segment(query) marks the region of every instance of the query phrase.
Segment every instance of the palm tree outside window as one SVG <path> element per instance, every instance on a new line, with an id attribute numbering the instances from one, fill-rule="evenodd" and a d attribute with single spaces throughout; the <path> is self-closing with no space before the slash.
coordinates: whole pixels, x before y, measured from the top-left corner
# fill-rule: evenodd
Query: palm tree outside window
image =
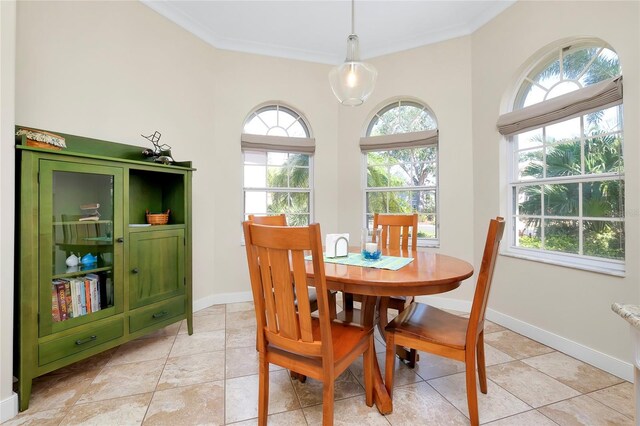
<path id="1" fill-rule="evenodd" d="M 437 246 L 439 242 L 438 237 L 438 138 L 436 119 L 432 112 L 423 103 L 412 100 L 400 100 L 388 104 L 376 113 L 368 124 L 365 137 L 361 139 L 360 145 L 363 153 L 366 186 L 364 191 L 365 219 L 366 227 L 372 227 L 374 213 L 397 214 L 419 213 L 418 234 L 419 245 Z"/>
<path id="2" fill-rule="evenodd" d="M 510 249 L 516 253 L 570 266 L 613 273 L 624 273 L 625 247 L 624 202 L 623 123 L 622 117 L 621 70 L 617 54 L 604 42 L 582 41 L 554 50 L 534 67 L 523 79 L 516 94 L 512 114 L 547 106 L 569 96 L 582 96 L 590 86 L 620 83 L 620 99 L 599 101 L 596 106 L 583 111 L 578 110 L 569 116 L 513 133 L 509 138 L 510 156 Z"/>
<path id="3" fill-rule="evenodd" d="M 311 222 L 312 210 L 313 153 L 315 148 L 315 143 L 310 133 L 309 126 L 302 116 L 293 109 L 280 103 L 273 103 L 258 108 L 250 114 L 245 122 L 242 137 L 244 180 L 244 213 L 245 221 L 249 214 L 259 215 L 286 214 L 288 224 L 298 226 L 307 225 Z"/>

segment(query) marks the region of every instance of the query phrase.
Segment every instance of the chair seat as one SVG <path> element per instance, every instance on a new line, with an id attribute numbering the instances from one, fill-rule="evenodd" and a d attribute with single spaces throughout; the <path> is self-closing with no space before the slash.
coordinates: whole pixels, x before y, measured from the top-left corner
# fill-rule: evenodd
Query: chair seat
<path id="1" fill-rule="evenodd" d="M 386 332 L 402 335 L 427 342 L 448 346 L 457 349 L 464 349 L 467 329 L 468 325 L 468 319 L 461 317 L 422 303 L 414 302 L 394 319 L 385 327 Z"/>
<path id="2" fill-rule="evenodd" d="M 361 354 L 365 347 L 368 340 L 365 337 L 373 332 L 373 328 L 367 329 L 361 326 L 353 324 L 342 323 L 338 321 L 330 322 L 333 344 L 333 357 L 336 369 L 335 371 L 336 377 L 344 371 L 352 362 L 342 362 L 349 358 L 354 358 L 354 347 L 362 346 L 362 350 L 356 351 L 356 355 Z M 270 362 L 280 365 L 279 359 L 290 359 L 297 360 L 298 367 L 300 368 L 298 372 L 316 379 L 321 379 L 322 361 L 322 357 L 311 357 L 293 353 L 277 346 L 269 342 L 266 352 Z M 320 340 L 320 323 L 318 318 L 312 318 L 312 332 L 314 340 Z M 294 370 L 288 362 L 284 367 Z"/>
<path id="3" fill-rule="evenodd" d="M 368 330 L 364 327 L 354 324 L 350 324 L 337 321 L 330 322 L 332 335 L 334 359 L 337 361 L 342 359 L 353 349 L 354 343 L 363 340 L 365 336 L 373 332 L 373 328 L 372 327 Z M 315 340 L 321 340 L 319 320 L 314 318 L 312 321 L 312 333 Z"/>

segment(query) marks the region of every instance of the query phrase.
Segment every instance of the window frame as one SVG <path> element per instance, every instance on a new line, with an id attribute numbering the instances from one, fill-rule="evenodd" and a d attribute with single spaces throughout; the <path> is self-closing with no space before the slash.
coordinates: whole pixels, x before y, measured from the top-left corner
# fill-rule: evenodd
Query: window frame
<path id="1" fill-rule="evenodd" d="M 398 192 L 421 191 L 434 191 L 435 211 L 431 214 L 435 215 L 435 238 L 417 237 L 417 247 L 440 248 L 440 193 L 439 188 L 440 176 L 440 156 L 439 141 L 426 144 L 415 143 L 417 145 L 404 144 L 395 149 L 368 150 L 361 152 L 361 180 L 363 212 L 362 217 L 363 228 L 368 228 L 369 224 L 367 217 L 367 195 L 372 192 Z M 424 186 L 378 187 L 368 187 L 368 154 L 374 152 L 386 152 L 397 150 L 417 149 L 435 147 L 435 185 Z M 435 128 L 427 130 L 438 130 L 437 119 L 432 110 L 424 103 L 415 99 L 401 98 L 386 102 L 371 115 L 366 126 L 364 138 L 371 138 L 395 135 L 406 135 L 417 134 L 421 132 L 392 133 L 387 135 L 370 136 L 371 131 L 382 115 L 398 107 L 409 105 L 419 108 L 427 113 L 435 125 Z M 416 212 L 420 215 L 425 213 Z"/>
<path id="2" fill-rule="evenodd" d="M 625 276 L 626 270 L 628 236 L 624 233 L 625 259 L 611 259 L 581 254 L 584 250 L 584 221 L 622 222 L 622 232 L 626 232 L 625 203 L 626 199 L 625 172 L 624 107 L 624 100 L 615 108 L 619 108 L 619 130 L 611 131 L 599 136 L 614 135 L 620 138 L 622 145 L 621 153 L 622 170 L 618 172 L 592 173 L 587 174 L 584 166 L 585 158 L 585 145 L 591 138 L 585 131 L 585 116 L 592 112 L 606 110 L 612 106 L 604 106 L 591 111 L 584 111 L 579 115 L 567 118 L 560 121 L 545 124 L 506 137 L 506 161 L 508 169 L 506 179 L 507 244 L 502 245 L 500 254 L 532 261 L 617 276 Z M 517 136 L 533 131 L 540 131 L 543 141 L 540 145 L 543 155 L 543 164 L 546 164 L 546 148 L 556 144 L 549 144 L 546 140 L 546 127 L 569 121 L 580 117 L 580 137 L 570 142 L 580 144 L 580 157 L 581 167 L 579 175 L 544 177 L 522 180 L 519 175 L 518 153 L 523 152 L 518 145 Z M 541 232 L 544 236 L 543 219 L 552 220 L 571 220 L 577 222 L 578 232 L 578 254 L 554 251 L 542 248 L 538 249 L 519 246 L 517 231 L 519 218 L 524 216 L 535 217 L 541 220 Z M 575 216 L 561 216 L 544 213 L 544 192 L 541 196 L 540 213 L 531 215 L 518 214 L 518 189 L 532 185 L 541 186 L 544 191 L 544 185 L 578 183 L 578 210 Z M 583 197 L 582 184 L 605 181 L 613 179 L 622 183 L 622 201 L 620 215 L 616 217 L 592 217 L 583 215 Z M 543 62 L 555 57 L 553 53 L 559 51 L 557 46 L 537 60 L 520 79 L 512 94 L 510 111 L 516 111 L 523 107 L 524 100 L 522 96 L 523 86 L 534 70 L 543 70 L 553 62 Z M 609 45 L 598 40 L 592 42 L 591 47 L 606 48 L 617 54 Z"/>
<path id="3" fill-rule="evenodd" d="M 274 213 L 264 212 L 247 212 L 246 207 L 246 199 L 247 193 L 258 193 L 262 192 L 267 193 L 304 193 L 308 194 L 309 205 L 308 218 L 308 223 L 313 223 L 314 219 L 314 175 L 314 152 L 309 152 L 303 149 L 297 151 L 293 145 L 298 137 L 261 135 L 257 135 L 268 143 L 269 138 L 275 141 L 284 139 L 291 140 L 292 144 L 288 144 L 286 148 L 279 148 L 277 143 L 273 143 L 273 148 L 264 147 L 256 148 L 244 148 L 241 150 L 242 170 L 243 175 L 242 182 L 242 221 L 247 220 L 248 214 L 277 214 L 284 213 L 289 219 L 289 214 L 285 212 Z M 276 153 L 280 154 L 285 153 L 289 155 L 295 154 L 306 155 L 308 158 L 308 166 L 304 166 L 308 169 L 309 177 L 309 184 L 307 188 L 301 188 L 288 186 L 284 187 L 267 187 L 248 186 L 245 184 L 246 152 L 264 153 L 266 157 L 265 167 L 269 167 L 268 160 L 269 154 Z M 280 102 L 270 102 L 261 105 L 252 110 L 243 123 L 243 130 L 248 123 L 261 113 L 267 111 L 283 111 L 290 115 L 300 123 L 308 139 L 312 139 L 312 134 L 310 126 L 304 115 L 294 108 Z"/>

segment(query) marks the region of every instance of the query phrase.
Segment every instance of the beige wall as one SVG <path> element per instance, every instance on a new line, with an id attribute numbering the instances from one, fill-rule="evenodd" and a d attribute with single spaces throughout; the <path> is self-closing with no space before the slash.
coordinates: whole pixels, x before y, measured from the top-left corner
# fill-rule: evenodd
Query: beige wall
<path id="1" fill-rule="evenodd" d="M 242 176 L 239 136 L 244 118 L 255 106 L 270 100 L 282 100 L 302 112 L 310 122 L 318 146 L 315 158 L 315 220 L 321 222 L 324 232 L 349 232 L 357 238 L 362 220 L 361 156 L 357 143 L 371 114 L 391 99 L 406 95 L 423 101 L 435 112 L 440 128 L 440 249 L 433 249 L 478 263 L 488 218 L 506 212 L 502 177 L 505 144 L 494 129 L 502 102 L 523 63 L 539 49 L 555 40 L 576 35 L 595 35 L 609 42 L 619 52 L 625 72 L 625 126 L 627 171 L 628 259 L 638 259 L 638 137 L 639 100 L 638 91 L 638 3 L 588 2 L 580 3 L 520 1 L 473 35 L 374 59 L 380 78 L 372 98 L 360 108 L 338 107 L 328 87 L 328 66 L 217 50 L 201 41 L 138 2 L 19 2 L 17 24 L 16 123 L 143 146 L 145 142 L 138 134 L 160 130 L 178 160 L 191 159 L 198 170 L 194 176 L 194 295 L 196 306 L 247 296 L 249 289 L 241 240 Z M 608 309 L 612 301 L 638 302 L 638 263 L 630 260 L 626 279 L 540 264 L 502 256 L 499 261 L 490 308 L 614 357 L 630 360 L 626 325 Z M 11 382 L 4 369 L 11 353 L 7 321 L 2 320 L 2 391 Z M 469 301 L 472 284 L 468 283 L 446 297 Z M 2 200 L 9 192 L 4 176 L 11 162 L 2 155 Z M 616 24 L 602 26 L 602 17 L 616 11 Z M 3 298 L 8 295 L 5 264 L 1 264 Z M 8 246 L 2 244 L 2 260 Z"/>
<path id="2" fill-rule="evenodd" d="M 17 408 L 17 397 L 12 393 L 13 347 L 13 275 L 14 247 L 13 243 L 14 223 L 14 160 L 13 137 L 14 131 L 15 59 L 16 3 L 12 1 L 1 1 L 0 7 L 0 163 L 0 324 L 0 422 L 13 416 Z"/>
<path id="3" fill-rule="evenodd" d="M 495 124 L 504 98 L 513 92 L 516 78 L 524 71 L 521 66 L 540 49 L 558 40 L 578 36 L 598 37 L 607 42 L 618 52 L 623 69 L 624 81 L 624 119 L 626 194 L 626 241 L 627 271 L 625 279 L 502 256 L 498 261 L 490 308 L 542 329 L 618 359 L 631 360 L 631 352 L 627 324 L 610 310 L 612 302 L 638 303 L 638 269 L 639 249 L 638 244 L 639 144 L 640 134 L 638 124 L 640 101 L 638 81 L 640 61 L 638 2 L 536 2 L 520 1 L 476 32 L 472 37 L 473 139 L 473 179 L 475 199 L 474 218 L 476 257 L 478 261 L 486 224 L 485 218 L 499 211 L 507 213 L 504 179 L 506 143 L 495 130 Z"/>

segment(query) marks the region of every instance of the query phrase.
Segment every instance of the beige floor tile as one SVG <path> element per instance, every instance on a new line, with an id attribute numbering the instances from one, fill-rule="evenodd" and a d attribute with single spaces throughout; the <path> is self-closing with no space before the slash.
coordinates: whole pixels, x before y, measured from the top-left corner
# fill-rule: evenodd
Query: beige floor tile
<path id="1" fill-rule="evenodd" d="M 227 312 L 226 317 L 227 330 L 232 330 L 250 327 L 256 328 L 256 319 L 255 312 L 252 308 L 252 310 L 229 312 Z"/>
<path id="2" fill-rule="evenodd" d="M 225 400 L 224 381 L 218 381 L 164 390 L 155 392 L 144 420 L 144 425 L 224 425 Z"/>
<path id="3" fill-rule="evenodd" d="M 67 414 L 67 410 L 63 409 L 57 409 L 53 410 L 47 410 L 35 412 L 29 411 L 25 411 L 12 419 L 2 423 L 3 426 L 56 426 L 60 424 L 63 419 Z"/>
<path id="4" fill-rule="evenodd" d="M 48 376 L 37 378 L 33 381 L 32 393 L 29 403 L 28 413 L 62 408 L 66 409 L 73 405 L 84 393 L 90 386 L 95 377 L 99 375 L 101 369 L 95 369 L 82 372 L 72 373 L 65 375 Z"/>
<path id="5" fill-rule="evenodd" d="M 226 311 L 226 305 L 222 304 L 218 304 L 220 305 L 213 305 L 195 312 L 193 313 L 194 317 L 196 316 L 211 315 L 217 315 L 224 316 Z"/>
<path id="6" fill-rule="evenodd" d="M 258 353 L 255 349 L 245 348 L 231 348 L 226 350 L 225 363 L 226 375 L 226 379 L 244 376 L 258 374 L 259 370 L 259 358 Z M 282 370 L 282 367 L 274 364 L 269 364 L 270 371 Z"/>
<path id="7" fill-rule="evenodd" d="M 488 379 L 488 394 L 482 394 L 477 386 L 478 398 L 478 406 L 480 423 L 488 422 L 530 410 L 531 407 L 502 388 Z M 430 380 L 427 382 L 464 414 L 468 417 L 468 409 L 465 376 L 464 372 L 457 374 Z"/>
<path id="8" fill-rule="evenodd" d="M 389 422 L 378 411 L 374 404 L 372 407 L 368 407 L 365 402 L 365 397 L 362 395 L 334 402 L 334 426 L 348 426 L 346 425 L 357 426 L 367 425 L 374 426 L 388 426 Z M 302 409 L 309 425 L 322 425 L 322 404 Z"/>
<path id="9" fill-rule="evenodd" d="M 224 350 L 225 348 L 225 330 L 215 330 L 217 331 L 194 333 L 193 335 L 183 334 L 177 336 L 170 354 L 168 355 L 171 357 L 176 357 L 184 355 L 191 355 L 199 353 L 203 353 Z"/>
<path id="10" fill-rule="evenodd" d="M 233 329 L 227 329 L 226 334 L 226 348 L 244 348 L 253 347 L 255 350 L 256 342 L 256 327 L 245 327 L 247 328 Z"/>
<path id="11" fill-rule="evenodd" d="M 485 320 L 484 329 L 484 334 L 486 335 L 490 333 L 498 332 L 507 330 L 506 328 L 502 326 L 487 320 Z"/>
<path id="12" fill-rule="evenodd" d="M 67 425 L 97 426 L 112 425 L 139 425 L 141 424 L 153 393 L 147 393 L 145 394 L 75 405 L 69 411 L 62 424 Z"/>
<path id="13" fill-rule="evenodd" d="M 509 330 L 506 330 L 485 335 L 485 343 L 490 345 L 516 359 L 527 358 L 555 351 L 555 350 L 521 335 Z"/>
<path id="14" fill-rule="evenodd" d="M 83 360 L 51 372 L 46 375 L 46 376 L 66 374 L 90 371 L 95 372 L 96 376 L 102 368 L 107 365 L 111 358 L 117 351 L 118 347 L 100 353 Z"/>
<path id="15" fill-rule="evenodd" d="M 418 375 L 420 366 L 416 366 L 413 370 L 405 365 L 398 357 L 394 357 L 395 362 L 394 379 L 394 387 L 401 386 L 421 381 L 423 379 Z M 360 384 L 360 385 L 364 387 L 364 378 L 363 361 L 362 357 L 360 357 L 348 368 L 356 378 Z M 383 377 L 384 375 L 386 360 L 385 352 L 377 353 L 377 358 Z"/>
<path id="16" fill-rule="evenodd" d="M 633 421 L 629 418 L 589 397 L 584 395 L 568 400 L 559 402 L 555 404 L 540 408 L 539 411 L 560 425 L 621 425 L 633 425 Z"/>
<path id="17" fill-rule="evenodd" d="M 488 423 L 486 425 L 497 426 L 557 426 L 557 424 L 536 410 L 532 410 L 527 412 L 508 417 L 503 419 Z"/>
<path id="18" fill-rule="evenodd" d="M 414 370 L 424 379 L 427 380 L 452 374 L 463 372 L 466 370 L 464 362 L 446 358 L 436 355 L 423 352 L 419 352 L 419 360 Z M 485 360 L 486 366 L 500 364 L 514 360 L 514 358 L 495 348 L 489 345 L 485 345 Z"/>
<path id="19" fill-rule="evenodd" d="M 176 336 L 180 327 L 183 322 L 186 323 L 186 320 L 174 323 L 138 338 L 138 340 L 144 339 L 161 337 Z"/>
<path id="20" fill-rule="evenodd" d="M 306 407 L 322 403 L 323 399 L 322 397 L 323 383 L 308 377 L 305 382 L 301 383 L 297 380 L 292 381 L 293 386 L 297 394 L 302 407 Z M 365 392 L 363 387 L 347 369 L 335 380 L 334 395 L 334 400 L 343 399 L 362 394 Z"/>
<path id="21" fill-rule="evenodd" d="M 463 414 L 425 382 L 421 382 L 413 384 L 394 388 L 393 399 L 393 413 L 386 416 L 387 420 L 393 425 L 468 425 L 468 420 Z"/>
<path id="22" fill-rule="evenodd" d="M 465 366 L 463 362 L 458 361 L 423 352 L 419 352 L 419 360 L 415 369 L 419 376 L 426 380 L 449 375 L 465 371 Z"/>
<path id="23" fill-rule="evenodd" d="M 488 366 L 500 364 L 508 362 L 514 361 L 513 357 L 497 349 L 492 346 L 485 344 L 485 365 Z"/>
<path id="24" fill-rule="evenodd" d="M 194 334 L 196 333 L 207 332 L 225 329 L 225 315 L 202 315 L 200 316 L 194 316 L 193 321 L 193 330 Z M 188 334 L 188 327 L 187 322 L 185 319 L 180 326 L 179 334 Z"/>
<path id="25" fill-rule="evenodd" d="M 634 404 L 634 393 L 633 384 L 628 382 L 623 382 L 623 383 L 603 389 L 597 391 L 589 394 L 590 397 L 619 412 L 633 419 L 635 415 Z"/>
<path id="26" fill-rule="evenodd" d="M 269 415 L 267 421 L 267 426 L 296 426 L 307 425 L 306 419 L 301 409 L 297 410 Z M 258 418 L 248 420 L 232 424 L 234 426 L 258 426 Z"/>
<path id="27" fill-rule="evenodd" d="M 624 380 L 619 378 L 583 362 L 559 352 L 550 353 L 523 360 L 523 362 L 539 370 L 569 386 L 583 393 L 586 393 L 601 389 L 617 384 L 622 383 Z"/>
<path id="28" fill-rule="evenodd" d="M 226 391 L 225 394 L 225 409 L 226 422 L 230 423 L 250 419 L 257 417 L 258 399 L 258 375 L 254 375 L 230 379 L 225 380 Z M 290 380 L 288 371 L 284 370 L 270 372 L 269 389 L 269 406 L 268 413 L 272 414 L 299 409 L 300 405 Z"/>
<path id="29" fill-rule="evenodd" d="M 580 395 L 580 393 L 557 380 L 519 361 L 512 362 L 493 366 L 487 368 L 487 374 L 488 378 L 508 391 L 518 398 L 535 408 Z"/>
<path id="30" fill-rule="evenodd" d="M 225 363 L 225 355 L 224 351 L 218 351 L 199 354 L 176 357 L 170 357 L 167 361 L 157 386 L 157 390 L 162 390 L 175 387 L 191 385 L 208 382 L 224 380 L 225 376 L 224 361 Z"/>
<path id="31" fill-rule="evenodd" d="M 84 403 L 150 392 L 154 391 L 163 369 L 166 359 L 155 360 L 124 364 L 105 367 L 86 390 L 78 402 L 79 403 Z"/>
<path id="32" fill-rule="evenodd" d="M 253 311 L 254 313 L 254 306 L 253 302 L 242 302 L 238 303 L 226 304 L 226 311 L 227 313 L 232 312 L 249 311 Z"/>
<path id="33" fill-rule="evenodd" d="M 134 340 L 126 343 L 120 346 L 107 365 L 108 366 L 118 365 L 135 362 L 146 361 L 157 359 L 165 359 L 171 351 L 175 338 L 174 336 L 169 336 L 165 337 L 159 337 L 146 339 Z"/>

